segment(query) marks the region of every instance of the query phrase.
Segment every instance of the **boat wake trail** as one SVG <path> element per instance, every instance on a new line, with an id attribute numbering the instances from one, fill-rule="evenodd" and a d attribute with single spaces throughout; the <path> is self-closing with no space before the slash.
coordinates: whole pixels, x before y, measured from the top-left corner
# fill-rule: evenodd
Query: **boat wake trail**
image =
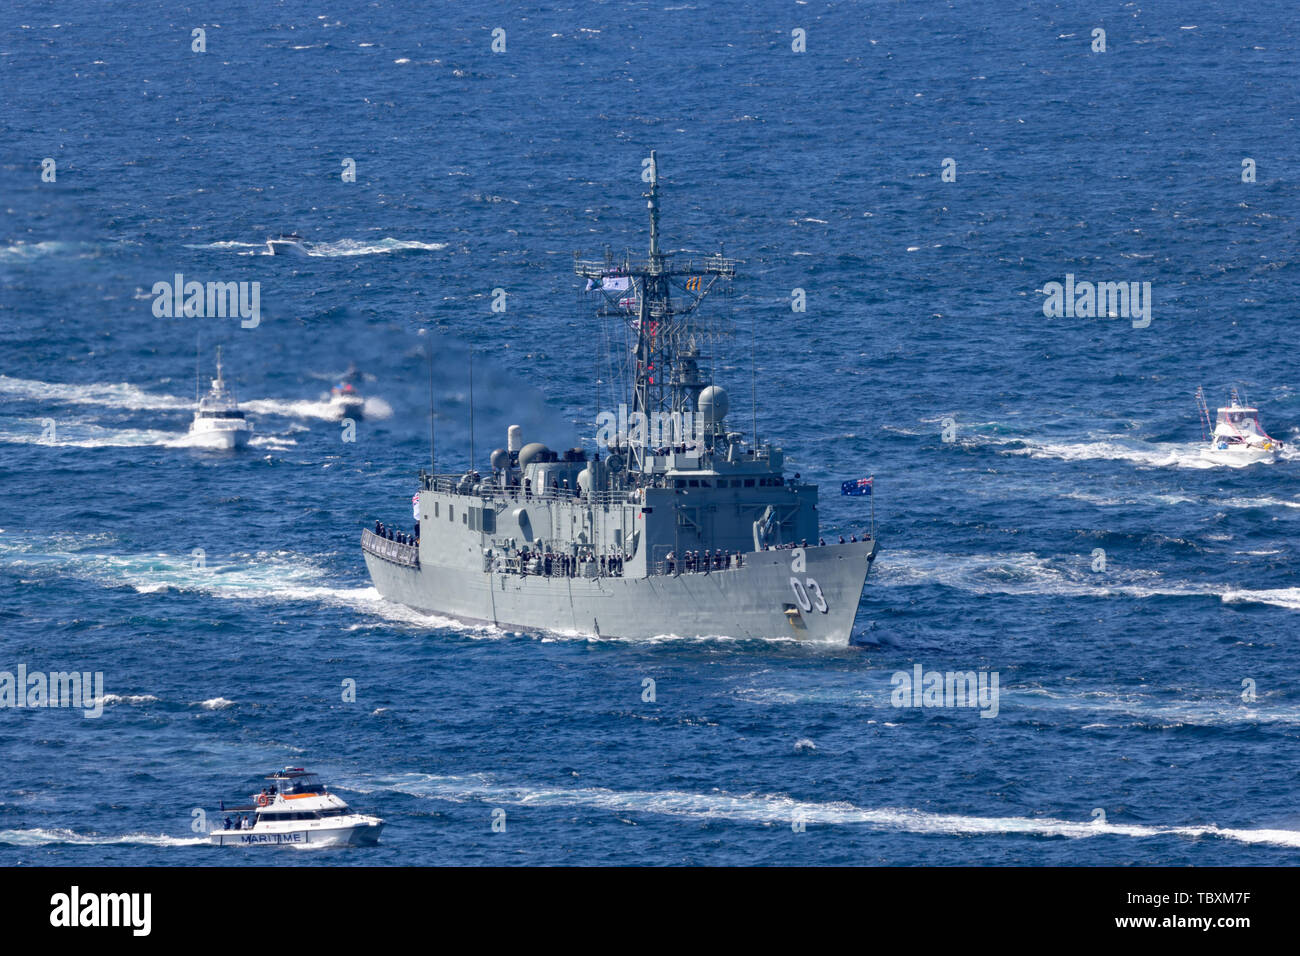
<path id="1" fill-rule="evenodd" d="M 0 395 L 7 395 L 15 399 L 54 404 L 76 404 L 95 405 L 132 410 L 193 409 L 193 401 L 165 394 L 150 393 L 128 383 L 104 384 L 66 384 L 16 378 L 0 375 Z"/>
<path id="2" fill-rule="evenodd" d="M 330 398 L 326 396 L 318 400 L 295 400 L 270 398 L 246 400 L 241 402 L 241 407 L 252 415 L 272 415 L 329 421 L 338 421 L 342 416 L 339 406 L 331 403 Z M 391 417 L 393 408 L 381 398 L 369 397 L 364 400 L 362 412 L 366 420 L 379 420 Z"/>
<path id="3" fill-rule="evenodd" d="M 174 446 L 180 437 L 178 433 L 146 429 L 112 429 L 85 423 L 57 422 L 57 431 L 53 440 L 47 439 L 42 422 L 35 419 L 23 430 L 0 429 L 0 442 L 12 444 L 41 444 L 56 448 L 116 448 L 156 446 L 161 447 Z"/>
<path id="4" fill-rule="evenodd" d="M 131 411 L 181 411 L 193 413 L 194 399 L 162 393 L 149 392 L 129 383 L 67 384 L 0 376 L 0 395 L 19 401 L 28 401 L 45 407 L 61 405 L 87 405 Z M 283 398 L 265 398 L 240 401 L 241 408 L 255 415 L 275 416 L 334 421 L 340 418 L 340 411 L 327 395 L 314 401 Z M 77 440 L 81 447 L 147 444 L 166 444 L 176 440 L 177 435 L 155 431 L 128 431 L 102 439 L 93 435 Z M 394 411 L 384 399 L 370 395 L 364 399 L 363 414 L 368 421 L 390 418 Z M 0 441 L 25 441 L 22 431 L 0 435 Z M 34 427 L 40 421 L 39 413 L 30 417 Z M 177 445 L 186 446 L 186 441 L 177 441 Z"/>
<path id="5" fill-rule="evenodd" d="M 1043 441 L 1026 438 L 988 443 L 1006 446 L 1000 449 L 1000 454 L 1019 455 L 1042 459 L 1055 459 L 1070 462 L 1100 460 L 1129 462 L 1142 467 L 1193 469 L 1202 470 L 1220 468 L 1236 469 L 1275 463 L 1267 461 L 1244 461 L 1240 459 L 1208 456 L 1204 452 L 1206 446 L 1202 443 L 1147 442 L 1120 437 L 1099 437 L 1095 440 L 1070 442 Z M 1276 461 L 1300 460 L 1300 453 L 1287 445 L 1276 455 Z"/>
<path id="6" fill-rule="evenodd" d="M 127 586 L 141 594 L 198 593 L 225 600 L 316 603 L 345 608 L 368 617 L 425 629 L 451 629 L 473 637 L 502 637 L 510 633 L 489 625 L 472 626 L 441 615 L 426 614 L 383 599 L 374 587 L 340 587 L 329 583 L 328 574 L 306 555 L 285 551 L 218 556 L 204 555 L 201 567 L 193 554 L 159 552 L 131 554 L 102 550 L 111 540 L 81 536 L 32 537 L 0 530 L 0 568 L 14 569 L 29 577 L 72 575 L 111 588 Z"/>
<path id="7" fill-rule="evenodd" d="M 778 795 L 757 794 L 695 793 L 684 791 L 619 791 L 602 788 L 569 788 L 500 784 L 485 775 L 458 777 L 414 773 L 390 777 L 360 777 L 348 781 L 347 788 L 366 793 L 388 791 L 422 798 L 460 802 L 472 801 L 532 807 L 585 808 L 617 814 L 640 813 L 702 819 L 720 819 L 764 825 L 788 825 L 797 819 L 809 824 L 867 826 L 875 829 L 966 836 L 1012 836 L 1082 838 L 1112 836 L 1144 839 L 1170 837 L 1190 839 L 1217 838 L 1245 843 L 1300 847 L 1300 830 L 1222 828 L 1213 824 L 1186 826 L 1157 826 L 1091 821 L 1085 822 L 1046 817 L 989 817 L 937 813 L 905 808 L 864 808 L 845 802 L 809 802 Z"/>
<path id="8" fill-rule="evenodd" d="M 1300 587 L 1261 589 L 1235 588 L 1218 583 L 1166 582 L 1157 570 L 1107 571 L 1104 575 L 1092 573 L 1083 558 L 1070 565 L 1028 552 L 974 555 L 900 550 L 882 553 L 876 564 L 875 584 L 879 587 L 911 587 L 937 584 L 977 594 L 1056 596 L 1075 598 L 1122 596 L 1137 598 L 1168 597 L 1217 598 L 1225 604 L 1259 603 L 1300 610 Z"/>
<path id="9" fill-rule="evenodd" d="M 447 248 L 448 243 L 429 243 L 411 240 L 401 240 L 388 237 L 376 242 L 342 239 L 334 242 L 312 243 L 308 245 L 308 255 L 312 257 L 346 257 L 377 254 L 385 254 L 409 252 L 424 252 L 439 251 Z"/>
<path id="10" fill-rule="evenodd" d="M 162 847 L 205 845 L 209 842 L 205 837 L 179 838 L 162 834 L 154 835 L 144 833 L 119 835 L 83 834 L 64 828 L 33 828 L 24 829 L 0 830 L 0 845 L 28 847 L 59 845 L 99 846 L 110 845 L 136 845 Z"/>
<path id="11" fill-rule="evenodd" d="M 440 251 L 448 247 L 448 243 L 401 240 L 390 237 L 375 241 L 344 239 L 329 242 L 304 242 L 307 257 L 322 258 L 341 258 L 380 254 L 431 252 Z M 201 250 L 226 251 L 241 255 L 271 255 L 265 242 L 256 243 L 230 240 L 201 244 L 187 244 L 186 248 Z"/>
<path id="12" fill-rule="evenodd" d="M 1073 687 L 1023 687 L 1002 683 L 1000 691 L 1000 715 L 1020 719 L 1053 722 L 1056 726 L 1085 732 L 1109 729 L 1162 730 L 1186 727 L 1237 729 L 1243 727 L 1287 729 L 1300 726 L 1300 708 L 1283 703 L 1253 702 L 1249 706 L 1233 695 L 1210 689 L 1174 702 L 1149 693 L 1101 688 L 1083 691 Z M 892 700 L 895 689 L 890 670 L 871 676 L 855 674 L 851 683 L 804 686 L 777 681 L 738 687 L 732 692 L 737 700 L 763 707 L 806 707 L 851 708 L 878 712 L 868 723 L 883 721 L 889 726 L 899 713 Z"/>

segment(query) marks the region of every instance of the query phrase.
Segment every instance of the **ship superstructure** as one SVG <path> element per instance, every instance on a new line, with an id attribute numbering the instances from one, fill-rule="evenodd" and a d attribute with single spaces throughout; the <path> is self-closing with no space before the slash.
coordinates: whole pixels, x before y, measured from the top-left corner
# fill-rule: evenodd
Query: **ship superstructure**
<path id="1" fill-rule="evenodd" d="M 705 348 L 721 339 L 719 319 L 705 317 L 705 301 L 735 276 L 737 262 L 720 254 L 688 258 L 660 252 L 658 159 L 653 152 L 648 162 L 650 238 L 646 257 L 575 258 L 575 271 L 600 318 L 611 319 L 624 334 L 629 380 L 625 403 L 597 416 L 595 449 L 552 449 L 511 425 L 505 445 L 492 451 L 485 472 L 420 473 L 413 534 L 376 526 L 363 532 L 362 544 L 370 574 L 382 596 L 421 610 L 516 629 L 543 629 L 597 636 L 644 638 L 660 635 L 789 638 L 848 643 L 876 541 L 867 527 L 849 543 L 820 544 L 816 485 L 785 474 L 783 450 L 728 426 L 730 398 L 714 381 Z"/>

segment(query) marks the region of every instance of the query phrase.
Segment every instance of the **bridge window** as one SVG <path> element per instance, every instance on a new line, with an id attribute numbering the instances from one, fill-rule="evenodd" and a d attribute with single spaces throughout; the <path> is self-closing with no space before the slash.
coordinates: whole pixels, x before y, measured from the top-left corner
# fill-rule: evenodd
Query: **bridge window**
<path id="1" fill-rule="evenodd" d="M 751 488 L 755 486 L 755 479 L 749 478 L 744 480 L 744 487 Z"/>

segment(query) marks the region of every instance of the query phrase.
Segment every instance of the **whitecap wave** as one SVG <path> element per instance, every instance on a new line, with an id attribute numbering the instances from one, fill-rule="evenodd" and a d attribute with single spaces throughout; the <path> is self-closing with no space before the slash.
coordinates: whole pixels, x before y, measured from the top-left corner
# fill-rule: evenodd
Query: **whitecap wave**
<path id="1" fill-rule="evenodd" d="M 140 695 L 122 695 L 110 693 L 95 699 L 94 703 L 106 706 L 112 706 L 120 704 L 127 704 L 136 705 L 146 703 L 159 702 L 159 698 L 153 695 L 146 694 Z"/>

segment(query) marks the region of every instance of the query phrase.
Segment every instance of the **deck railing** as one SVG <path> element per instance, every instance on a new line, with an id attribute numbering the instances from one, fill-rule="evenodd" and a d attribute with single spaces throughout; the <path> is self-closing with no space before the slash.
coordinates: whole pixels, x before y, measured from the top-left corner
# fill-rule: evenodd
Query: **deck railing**
<path id="1" fill-rule="evenodd" d="M 421 477 L 421 489 L 453 495 L 510 503 L 537 501 L 546 502 L 588 502 L 598 505 L 627 504 L 639 504 L 642 500 L 638 489 L 628 489 L 585 493 L 577 489 L 554 488 L 530 489 L 526 495 L 521 484 L 504 487 L 485 479 L 477 492 L 462 493 L 459 489 L 464 476 L 430 476 L 426 474 Z"/>
<path id="2" fill-rule="evenodd" d="M 413 544 L 404 544 L 381 536 L 368 529 L 364 529 L 362 536 L 362 546 L 365 551 L 390 562 L 407 567 L 419 567 L 418 547 Z"/>

